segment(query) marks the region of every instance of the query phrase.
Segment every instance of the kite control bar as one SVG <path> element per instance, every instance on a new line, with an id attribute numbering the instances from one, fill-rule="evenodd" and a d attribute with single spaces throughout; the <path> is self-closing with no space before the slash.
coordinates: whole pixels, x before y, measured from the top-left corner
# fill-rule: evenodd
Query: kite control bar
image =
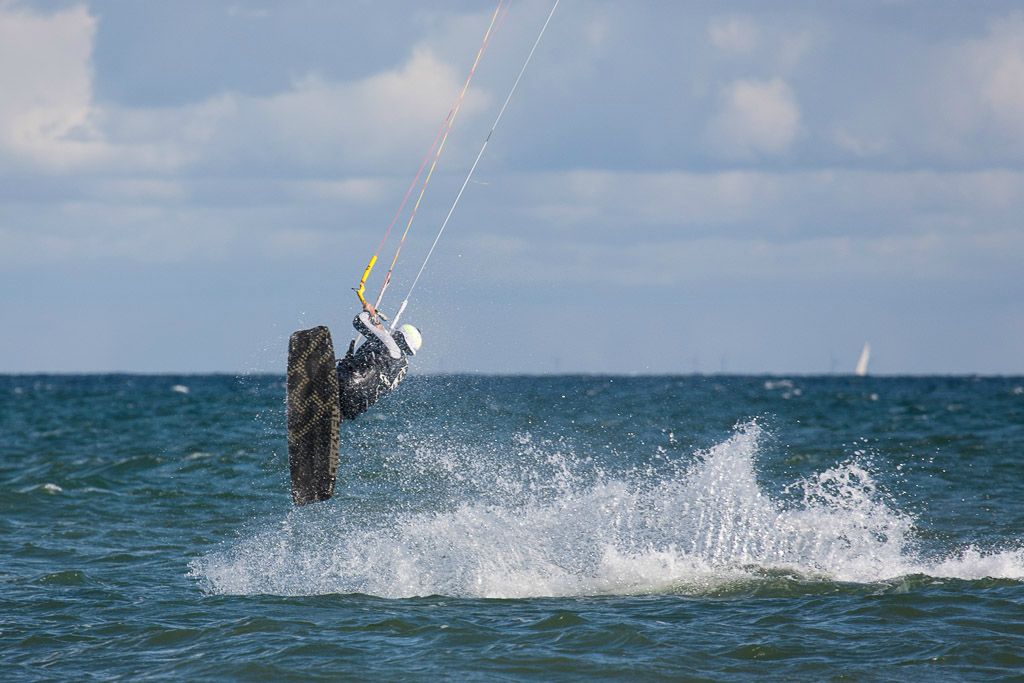
<path id="1" fill-rule="evenodd" d="M 360 280 L 358 288 L 353 288 L 357 295 L 361 303 L 365 306 L 367 303 L 364 297 L 366 282 L 378 258 L 376 254 L 371 257 L 371 258 Z"/>
<path id="2" fill-rule="evenodd" d="M 379 324 L 380 320 L 387 320 L 387 318 L 367 302 L 364 296 L 365 292 L 365 284 L 372 270 L 376 263 L 378 257 L 375 253 L 371 258 L 361 277 L 358 288 L 353 288 L 365 310 L 371 312 L 372 317 L 374 324 Z M 358 335 L 355 343 L 361 338 Z"/>

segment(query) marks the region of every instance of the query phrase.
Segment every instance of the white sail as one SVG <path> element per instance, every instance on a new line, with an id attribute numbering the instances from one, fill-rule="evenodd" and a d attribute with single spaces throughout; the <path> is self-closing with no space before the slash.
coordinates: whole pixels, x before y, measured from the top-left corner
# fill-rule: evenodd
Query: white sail
<path id="1" fill-rule="evenodd" d="M 866 376 L 868 371 L 868 367 L 870 355 L 870 344 L 866 341 L 858 360 L 854 374 L 857 376 Z"/>

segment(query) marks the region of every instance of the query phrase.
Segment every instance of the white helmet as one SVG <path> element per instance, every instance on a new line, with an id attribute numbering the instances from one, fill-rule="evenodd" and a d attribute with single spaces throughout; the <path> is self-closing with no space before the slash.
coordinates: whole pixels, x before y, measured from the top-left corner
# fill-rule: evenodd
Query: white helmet
<path id="1" fill-rule="evenodd" d="M 399 327 L 396 341 L 404 348 L 402 349 L 411 355 L 415 355 L 422 346 L 422 336 L 418 329 L 412 325 L 408 324 L 404 324 Z"/>

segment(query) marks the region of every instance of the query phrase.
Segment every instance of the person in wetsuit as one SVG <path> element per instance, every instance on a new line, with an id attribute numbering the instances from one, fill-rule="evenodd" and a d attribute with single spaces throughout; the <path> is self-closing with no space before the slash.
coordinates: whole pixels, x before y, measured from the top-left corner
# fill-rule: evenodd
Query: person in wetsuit
<path id="1" fill-rule="evenodd" d="M 393 335 L 381 324 L 379 315 L 371 304 L 364 302 L 363 310 L 352 322 L 357 332 L 365 337 L 366 341 L 356 350 L 354 339 L 345 356 L 337 361 L 336 370 L 339 383 L 339 402 L 342 419 L 352 419 L 364 412 L 383 396 L 395 389 L 404 378 L 408 369 L 408 357 L 416 354 L 423 341 L 416 327 L 404 323 Z"/>

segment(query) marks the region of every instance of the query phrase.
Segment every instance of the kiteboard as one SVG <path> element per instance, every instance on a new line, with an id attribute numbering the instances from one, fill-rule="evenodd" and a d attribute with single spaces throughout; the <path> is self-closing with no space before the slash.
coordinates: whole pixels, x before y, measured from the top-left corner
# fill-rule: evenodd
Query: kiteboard
<path id="1" fill-rule="evenodd" d="M 334 349 L 329 329 L 323 325 L 309 329 L 297 331 L 291 335 L 288 354 L 287 390 L 288 453 L 291 478 L 291 491 L 294 504 L 299 506 L 329 499 L 333 495 L 338 463 L 340 411 L 339 402 L 339 386 L 335 368 Z"/>

